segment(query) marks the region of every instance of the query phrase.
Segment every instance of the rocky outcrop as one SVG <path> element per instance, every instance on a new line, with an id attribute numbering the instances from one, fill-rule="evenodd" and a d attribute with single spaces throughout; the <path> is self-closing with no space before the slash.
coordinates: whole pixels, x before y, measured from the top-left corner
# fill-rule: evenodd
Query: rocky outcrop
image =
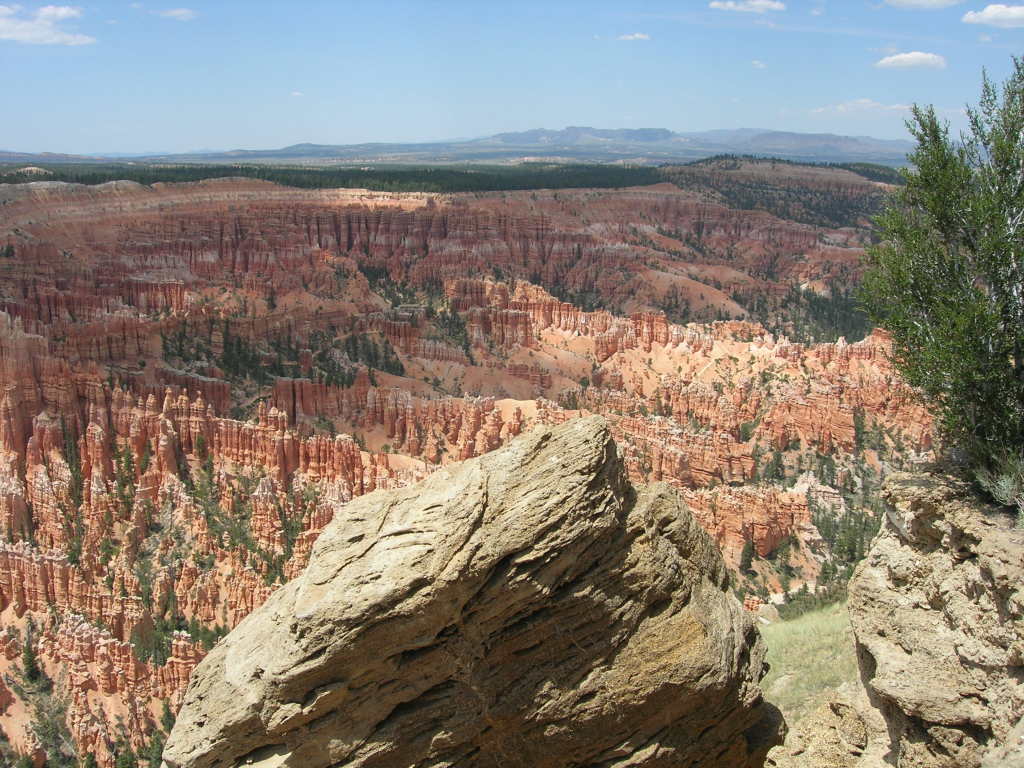
<path id="1" fill-rule="evenodd" d="M 872 707 L 863 688 L 855 683 L 842 686 L 824 703 L 792 727 L 787 736 L 785 745 L 771 749 L 765 768 L 886 768 L 893 764 L 886 758 L 889 754 L 885 721 L 877 710 Z"/>
<path id="2" fill-rule="evenodd" d="M 891 505 L 883 528 L 851 581 L 849 609 L 863 678 L 872 699 L 886 718 L 896 764 L 902 768 L 978 768 L 990 750 L 1003 748 L 1024 712 L 1024 530 L 1014 528 L 1007 517 L 984 507 L 963 485 L 939 476 L 899 474 L 890 479 L 883 494 Z"/>
<path id="3" fill-rule="evenodd" d="M 758 689 L 764 650 L 750 617 L 728 593 L 725 566 L 709 538 L 665 485 L 637 491 L 630 484 L 606 425 L 590 417 L 535 431 L 481 458 L 440 470 L 416 487 L 362 497 L 340 509 L 317 541 L 307 569 L 246 618 L 197 668 L 163 756 L 172 768 L 257 764 L 263 766 L 373 766 L 448 765 L 760 766 L 780 727 Z"/>
<path id="4" fill-rule="evenodd" d="M 883 526 L 849 585 L 849 610 L 863 686 L 845 686 L 827 704 L 793 728 L 784 746 L 773 750 L 767 764 L 776 768 L 1013 768 L 1024 763 L 1024 529 L 1014 527 L 1008 516 L 984 504 L 962 483 L 940 474 L 893 474 L 882 492 L 889 505 Z"/>

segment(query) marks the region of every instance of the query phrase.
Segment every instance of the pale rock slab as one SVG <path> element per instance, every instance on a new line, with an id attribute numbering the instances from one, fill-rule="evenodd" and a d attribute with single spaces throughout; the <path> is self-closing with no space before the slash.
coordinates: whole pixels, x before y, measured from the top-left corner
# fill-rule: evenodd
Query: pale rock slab
<path id="1" fill-rule="evenodd" d="M 764 647 L 751 619 L 727 591 L 727 573 L 718 550 L 671 490 L 661 484 L 642 491 L 631 487 L 604 420 L 587 418 L 533 431 L 498 451 L 439 471 L 414 487 L 365 495 L 340 508 L 316 543 L 307 569 L 243 621 L 199 664 L 163 756 L 171 768 L 370 766 L 583 766 L 760 766 L 783 727 L 775 709 L 761 701 Z"/>

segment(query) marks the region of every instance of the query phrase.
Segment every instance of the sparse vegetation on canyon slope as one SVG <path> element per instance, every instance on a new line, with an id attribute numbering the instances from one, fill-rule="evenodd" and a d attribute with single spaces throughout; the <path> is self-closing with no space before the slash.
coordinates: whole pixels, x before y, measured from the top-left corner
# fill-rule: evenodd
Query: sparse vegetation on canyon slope
<path id="1" fill-rule="evenodd" d="M 590 412 L 605 416 L 633 482 L 662 480 L 673 486 L 724 554 L 735 595 L 754 601 L 789 591 L 795 611 L 812 591 L 817 601 L 842 599 L 842 584 L 865 550 L 881 518 L 876 489 L 890 470 L 930 456 L 932 419 L 889 363 L 890 340 L 850 309 L 869 230 L 857 216 L 838 226 L 796 215 L 791 204 L 758 211 L 732 207 L 731 196 L 669 183 L 627 188 L 440 194 L 298 189 L 238 179 L 145 187 L 128 181 L 87 187 L 47 182 L 0 187 L 0 326 L 2 483 L 0 498 L 0 604 L 8 632 L 0 662 L 5 681 L 0 723 L 15 754 L 40 756 L 47 748 L 28 715 L 35 699 L 15 689 L 28 621 L 40 670 L 51 679 L 77 752 L 108 768 L 122 755 L 154 755 L 196 666 L 216 641 L 304 568 L 320 530 L 350 501 L 375 489 L 405 487 L 449 463 L 488 453 L 536 425 L 555 425 Z M 876 197 L 879 186 L 850 171 L 742 161 L 736 169 L 768 180 L 792 202 L 808 184 L 808 201 L 838 194 L 845 200 Z"/>

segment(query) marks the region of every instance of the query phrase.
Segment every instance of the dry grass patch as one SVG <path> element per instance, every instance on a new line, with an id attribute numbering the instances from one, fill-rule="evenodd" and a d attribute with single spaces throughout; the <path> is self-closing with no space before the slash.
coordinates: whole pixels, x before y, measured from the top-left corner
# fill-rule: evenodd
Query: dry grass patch
<path id="1" fill-rule="evenodd" d="M 765 698 L 781 710 L 790 724 L 796 723 L 827 699 L 830 692 L 844 683 L 859 679 L 852 634 L 845 603 L 838 603 L 787 621 L 777 621 L 770 625 L 762 625 L 760 629 L 768 648 L 767 659 L 772 669 L 762 682 Z"/>

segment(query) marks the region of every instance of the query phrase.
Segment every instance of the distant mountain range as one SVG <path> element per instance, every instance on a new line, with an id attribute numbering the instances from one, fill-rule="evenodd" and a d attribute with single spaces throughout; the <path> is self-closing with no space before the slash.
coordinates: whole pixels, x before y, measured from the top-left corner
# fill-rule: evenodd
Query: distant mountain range
<path id="1" fill-rule="evenodd" d="M 91 157 L 49 153 L 35 154 L 0 151 L 0 163 L 31 163 L 35 164 L 119 162 L 211 164 L 295 164 L 302 165 L 496 163 L 536 161 L 656 164 L 691 161 L 719 154 L 743 154 L 812 162 L 872 162 L 890 165 L 902 165 L 913 146 L 910 141 L 877 139 L 872 137 L 746 129 L 680 133 L 658 128 L 626 129 L 603 129 L 588 127 L 569 127 L 559 130 L 538 129 L 506 133 L 478 139 L 415 143 L 368 143 L 351 145 L 297 144 L 278 149 L 256 150 L 207 151 L 178 154 L 129 156 L 122 153 Z"/>

